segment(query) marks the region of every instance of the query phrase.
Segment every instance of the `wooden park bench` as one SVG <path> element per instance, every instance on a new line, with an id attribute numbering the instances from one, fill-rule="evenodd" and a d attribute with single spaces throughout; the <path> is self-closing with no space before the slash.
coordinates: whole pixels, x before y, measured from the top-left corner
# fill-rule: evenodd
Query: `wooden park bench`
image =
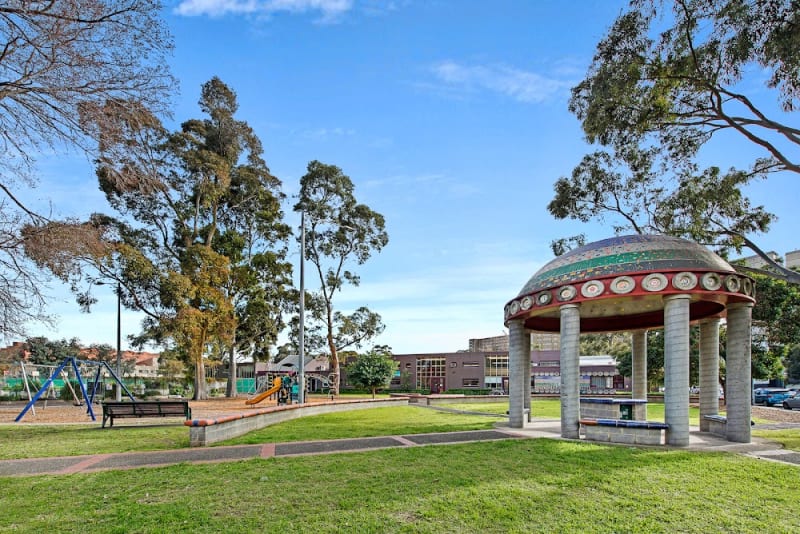
<path id="1" fill-rule="evenodd" d="M 156 401 L 135 401 L 137 402 L 123 401 L 119 402 L 113 401 L 107 401 L 102 403 L 103 409 L 103 415 L 102 428 L 106 427 L 106 422 L 110 420 L 109 428 L 113 426 L 114 418 L 170 417 L 183 417 L 187 420 L 191 419 L 191 409 L 187 400 L 158 400 Z"/>

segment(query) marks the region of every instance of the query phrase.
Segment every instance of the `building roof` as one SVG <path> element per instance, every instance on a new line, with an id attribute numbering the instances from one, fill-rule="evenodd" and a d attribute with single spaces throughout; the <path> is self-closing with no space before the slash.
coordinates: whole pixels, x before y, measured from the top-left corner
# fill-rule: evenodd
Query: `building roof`
<path id="1" fill-rule="evenodd" d="M 560 327 L 560 306 L 570 303 L 581 304 L 581 332 L 619 331 L 663 326 L 663 296 L 688 293 L 691 297 L 690 316 L 692 320 L 722 315 L 727 304 L 733 302 L 754 302 L 752 279 L 736 272 L 731 265 L 708 249 L 694 242 L 670 236 L 652 235 L 631 235 L 611 238 L 589 244 L 569 252 L 549 262 L 532 276 L 517 295 L 505 307 L 505 321 L 523 319 L 526 328 L 537 331 L 558 332 Z"/>

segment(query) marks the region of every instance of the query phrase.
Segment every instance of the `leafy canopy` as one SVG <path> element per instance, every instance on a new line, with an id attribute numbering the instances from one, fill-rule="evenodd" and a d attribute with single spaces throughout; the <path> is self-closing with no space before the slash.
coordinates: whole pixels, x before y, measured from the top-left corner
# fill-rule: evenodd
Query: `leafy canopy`
<path id="1" fill-rule="evenodd" d="M 147 314 L 138 342 L 154 341 L 165 345 L 195 367 L 195 396 L 205 397 L 205 358 L 212 357 L 219 360 L 227 349 L 231 362 L 239 351 L 264 353 L 283 325 L 281 318 L 290 269 L 285 259 L 288 228 L 282 222 L 280 181 L 271 174 L 262 157 L 263 147 L 247 123 L 234 117 L 238 109 L 235 93 L 217 77 L 203 84 L 199 104 L 206 117 L 185 121 L 178 132 L 170 133 L 148 111 L 135 103 L 107 105 L 97 174 L 102 191 L 121 218 L 97 214 L 93 219 L 98 228 L 103 228 L 115 246 L 111 253 L 97 259 L 95 265 L 102 276 L 122 282 L 125 304 Z"/>
<path id="2" fill-rule="evenodd" d="M 376 390 L 387 386 L 398 364 L 392 357 L 391 350 L 386 347 L 376 347 L 364 354 L 358 355 L 347 367 L 347 375 L 348 381 L 355 385 L 370 389 L 373 399 L 375 396 Z"/>
<path id="3" fill-rule="evenodd" d="M 338 377 L 340 373 L 339 351 L 346 348 L 357 348 L 384 330 L 380 315 L 362 306 L 350 315 L 334 309 L 334 298 L 345 284 L 359 285 L 360 277 L 349 268 L 351 264 L 362 265 L 376 252 L 380 252 L 388 242 L 384 216 L 363 204 L 358 203 L 353 182 L 339 167 L 314 161 L 308 163 L 307 172 L 301 179 L 299 199 L 293 209 L 304 214 L 305 225 L 305 258 L 313 265 L 320 288 L 304 301 L 312 322 L 309 329 L 309 339 L 312 350 L 323 348 L 312 344 L 325 342 L 334 378 L 334 388 L 338 388 Z"/>
<path id="4" fill-rule="evenodd" d="M 547 208 L 557 219 L 570 218 L 582 221 L 611 219 L 614 232 L 665 233 L 684 237 L 723 249 L 749 247 L 770 262 L 772 268 L 787 280 L 800 281 L 795 274 L 772 262 L 750 237 L 767 231 L 775 216 L 762 206 L 753 206 L 742 192 L 753 180 L 764 179 L 774 172 L 800 172 L 800 133 L 795 118 L 800 92 L 800 11 L 792 0 L 747 1 L 743 0 L 632 0 L 629 10 L 621 14 L 600 43 L 585 79 L 573 89 L 569 109 L 579 118 L 587 140 L 603 147 L 585 156 L 569 177 L 562 177 L 555 183 L 555 196 Z M 704 145 L 723 143 L 733 135 L 742 137 L 762 153 L 747 169 L 738 169 L 723 161 L 703 169 L 699 163 Z M 563 252 L 569 245 L 582 243 L 582 236 L 554 241 L 554 251 Z"/>

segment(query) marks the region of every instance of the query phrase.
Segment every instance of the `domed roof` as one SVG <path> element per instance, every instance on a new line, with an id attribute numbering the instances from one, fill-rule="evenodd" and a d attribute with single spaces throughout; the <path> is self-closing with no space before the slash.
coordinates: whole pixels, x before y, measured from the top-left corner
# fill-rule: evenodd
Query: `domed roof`
<path id="1" fill-rule="evenodd" d="M 657 235 L 632 235 L 615 237 L 592 243 L 569 252 L 547 263 L 526 283 L 516 298 L 506 304 L 505 320 L 524 318 L 526 327 L 537 330 L 558 331 L 558 307 L 568 302 L 583 303 L 581 311 L 583 332 L 619 330 L 658 326 L 662 325 L 663 296 L 671 294 L 692 294 L 691 315 L 695 319 L 721 314 L 728 301 L 754 301 L 752 280 L 736 272 L 727 262 L 703 246 L 681 238 Z"/>

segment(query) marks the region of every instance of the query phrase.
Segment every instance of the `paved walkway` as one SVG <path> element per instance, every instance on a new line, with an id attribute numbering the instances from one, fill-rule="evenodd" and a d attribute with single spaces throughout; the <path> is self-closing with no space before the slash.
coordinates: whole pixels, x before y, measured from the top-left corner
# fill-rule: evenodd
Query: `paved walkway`
<path id="1" fill-rule="evenodd" d="M 423 434 L 299 442 L 273 443 L 258 445 L 226 446 L 155 451 L 25 459 L 0 461 L 0 476 L 38 475 L 47 474 L 67 474 L 115 469 L 162 466 L 185 462 L 200 463 L 212 463 L 247 459 L 363 451 L 387 448 L 450 444 L 518 438 L 524 437 L 498 429 L 489 430 Z"/>
<path id="2" fill-rule="evenodd" d="M 82 473 L 106 470 L 161 466 L 187 462 L 196 463 L 213 463 L 248 459 L 364 451 L 388 448 L 451 444 L 508 439 L 543 438 L 560 439 L 560 422 L 556 420 L 537 420 L 526 424 L 524 429 L 510 429 L 505 422 L 498 423 L 493 430 L 470 431 L 314 441 L 181 449 L 160 451 L 104 454 L 77 456 L 40 458 L 0 461 L 0 476 L 14 476 Z M 690 435 L 690 446 L 678 448 L 684 450 L 732 452 L 767 460 L 800 465 L 800 453 L 781 449 L 776 443 L 754 437 L 750 444 L 731 443 L 699 431 L 692 431 Z"/>

